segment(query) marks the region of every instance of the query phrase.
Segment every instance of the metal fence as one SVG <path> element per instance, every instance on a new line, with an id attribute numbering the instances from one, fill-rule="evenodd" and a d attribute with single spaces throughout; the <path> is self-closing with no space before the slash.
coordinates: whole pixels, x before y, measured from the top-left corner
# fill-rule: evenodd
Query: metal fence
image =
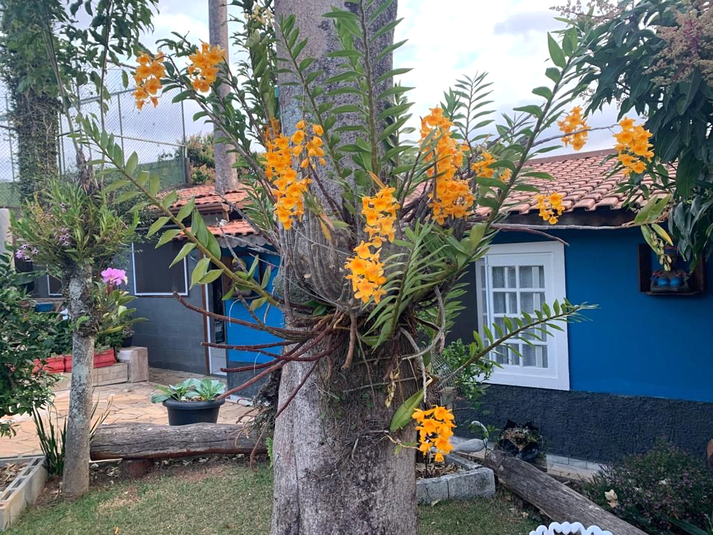
<path id="1" fill-rule="evenodd" d="M 110 70 L 105 81 L 110 94 L 109 106 L 104 118 L 104 128 L 117 139 L 126 155 L 137 152 L 142 168 L 158 174 L 161 178 L 162 187 L 168 188 L 186 184 L 188 173 L 185 147 L 186 127 L 184 103 L 171 103 L 174 94 L 168 93 L 161 96 L 159 105 L 155 108 L 149 104 L 140 111 L 136 108 L 132 87 L 124 88 L 121 73 Z M 18 207 L 19 199 L 18 189 L 19 173 L 17 162 L 18 141 L 12 127 L 11 99 L 4 87 L 0 86 L 0 207 Z M 58 166 L 61 174 L 70 174 L 76 171 L 76 151 L 69 135 L 70 129 L 66 119 L 63 115 L 60 120 L 60 134 L 58 142 L 59 156 Z M 78 109 L 73 109 L 70 115 L 74 117 L 79 110 L 85 115 L 91 114 L 99 120 L 99 98 L 89 91 L 84 91 L 79 102 Z M 88 159 L 94 159 L 97 154 L 87 154 Z"/>

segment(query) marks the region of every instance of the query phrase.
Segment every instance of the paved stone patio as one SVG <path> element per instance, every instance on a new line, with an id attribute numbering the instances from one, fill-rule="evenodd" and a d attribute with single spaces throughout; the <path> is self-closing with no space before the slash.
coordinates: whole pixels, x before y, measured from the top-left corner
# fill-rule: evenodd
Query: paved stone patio
<path id="1" fill-rule="evenodd" d="M 201 378 L 205 376 L 190 373 L 151 368 L 149 372 L 150 382 L 120 384 L 95 387 L 95 399 L 99 400 L 97 415 L 101 414 L 109 407 L 106 423 L 127 422 L 167 423 L 166 409 L 160 404 L 151 404 L 150 397 L 156 391 L 154 384 L 175 384 L 189 377 Z M 0 438 L 0 457 L 37 454 L 41 453 L 32 419 L 28 414 L 14 419 L 18 423 L 16 436 L 12 438 Z M 219 414 L 219 423 L 234 423 L 251 409 L 227 399 Z M 62 423 L 68 410 L 69 398 L 69 390 L 57 391 L 54 403 Z M 46 421 L 48 417 L 47 410 L 43 410 L 43 415 Z"/>

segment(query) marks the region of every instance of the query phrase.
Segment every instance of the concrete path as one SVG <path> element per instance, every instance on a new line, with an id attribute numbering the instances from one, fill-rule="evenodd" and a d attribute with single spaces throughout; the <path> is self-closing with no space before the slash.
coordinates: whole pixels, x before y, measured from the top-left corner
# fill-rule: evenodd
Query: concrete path
<path id="1" fill-rule="evenodd" d="M 151 368 L 149 374 L 151 382 L 135 383 L 126 383 L 95 387 L 95 399 L 99 400 L 97 416 L 108 410 L 109 414 L 105 423 L 130 422 L 167 423 L 166 409 L 160 404 L 151 404 L 150 397 L 156 390 L 154 384 L 175 384 L 189 377 L 200 378 L 204 376 L 189 373 Z M 0 457 L 6 457 L 41 453 L 32 418 L 28 414 L 14 419 L 17 423 L 17 435 L 12 438 L 0 438 Z M 219 423 L 236 423 L 240 417 L 249 412 L 250 408 L 228 400 L 220 409 Z M 63 390 L 56 393 L 54 403 L 58 413 L 61 425 L 68 411 L 69 391 Z M 45 423 L 50 416 L 47 410 L 42 410 Z"/>

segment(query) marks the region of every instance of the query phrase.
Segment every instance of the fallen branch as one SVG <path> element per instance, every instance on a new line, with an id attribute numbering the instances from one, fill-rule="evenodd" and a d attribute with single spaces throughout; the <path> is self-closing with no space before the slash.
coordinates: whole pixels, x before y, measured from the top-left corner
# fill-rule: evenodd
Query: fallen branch
<path id="1" fill-rule="evenodd" d="M 616 535 L 647 535 L 646 533 L 606 511 L 583 496 L 530 464 L 501 451 L 496 450 L 489 453 L 483 460 L 483 464 L 492 469 L 501 484 L 540 510 L 544 515 L 557 522 L 579 522 L 586 526 L 595 525 Z"/>
<path id="2" fill-rule="evenodd" d="M 250 454 L 256 447 L 256 437 L 246 436 L 243 425 L 227 424 L 211 424 L 203 423 L 180 426 L 161 425 L 145 423 L 131 423 L 129 424 L 105 424 L 98 427 L 90 446 L 90 455 L 92 460 L 120 459 L 147 459 L 170 458 L 208 454 Z M 265 444 L 258 444 L 257 453 L 266 453 Z"/>

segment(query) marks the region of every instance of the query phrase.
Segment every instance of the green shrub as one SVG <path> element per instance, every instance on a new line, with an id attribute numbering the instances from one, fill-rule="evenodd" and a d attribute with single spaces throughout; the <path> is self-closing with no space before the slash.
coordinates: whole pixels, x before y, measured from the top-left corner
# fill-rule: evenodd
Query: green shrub
<path id="1" fill-rule="evenodd" d="M 665 441 L 659 441 L 647 454 L 628 456 L 604 469 L 595 476 L 593 480 L 584 486 L 585 493 L 596 503 L 651 535 L 666 535 L 677 532 L 670 522 L 672 518 L 695 525 L 705 525 L 706 514 L 713 509 L 713 478 L 705 467 L 704 463 Z M 612 494 L 604 495 L 613 490 L 616 495 L 614 500 Z"/>
<path id="2" fill-rule="evenodd" d="M 52 393 L 49 387 L 53 379 L 40 370 L 35 371 L 35 361 L 43 361 L 50 356 L 55 343 L 52 335 L 56 326 L 56 316 L 51 314 L 35 312 L 32 303 L 23 288 L 21 276 L 15 272 L 8 255 L 0 253 L 0 417 L 31 413 L 34 407 L 43 406 L 51 399 Z M 15 433 L 8 421 L 0 422 L 0 436 L 11 436 Z"/>

